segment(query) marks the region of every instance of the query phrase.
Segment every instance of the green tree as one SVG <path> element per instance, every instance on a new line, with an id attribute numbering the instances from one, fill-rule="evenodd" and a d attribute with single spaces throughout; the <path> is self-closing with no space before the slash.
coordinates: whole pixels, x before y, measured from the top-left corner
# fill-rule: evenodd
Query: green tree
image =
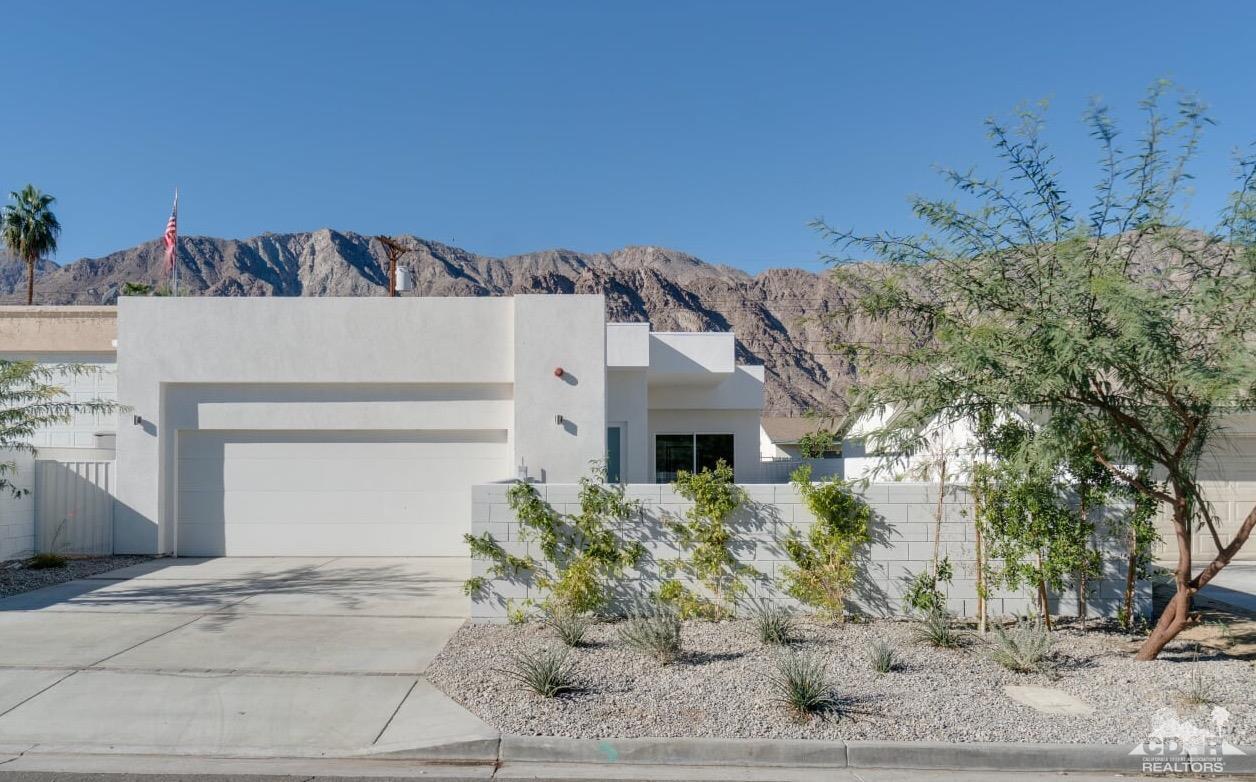
<path id="1" fill-rule="evenodd" d="M 1042 138 L 1042 111 L 1021 110 L 1012 124 L 988 120 L 989 135 L 1008 176 L 988 179 L 970 171 L 944 170 L 958 200 L 913 199 L 913 211 L 928 227 L 923 235 L 859 234 L 818 223 L 820 230 L 846 253 L 873 254 L 881 263 L 840 264 L 836 271 L 853 290 L 837 314 L 879 320 L 899 338 L 838 346 L 854 355 L 864 382 L 853 395 L 856 410 L 902 409 L 881 435 L 907 445 L 925 422 L 971 420 L 982 407 L 1021 412 L 1040 424 L 1044 443 L 1083 440 L 1114 479 L 1168 509 L 1177 545 L 1176 593 L 1136 656 L 1152 660 L 1187 623 L 1192 596 L 1230 562 L 1256 526 L 1255 507 L 1223 545 L 1195 473 L 1202 453 L 1217 442 L 1227 415 L 1256 409 L 1256 158 L 1237 159 L 1237 186 L 1213 230 L 1190 230 L 1181 212 L 1184 192 L 1208 117 L 1200 100 L 1159 83 L 1142 103 L 1147 127 L 1129 151 L 1122 148 L 1116 126 L 1105 106 L 1092 103 L 1085 120 L 1100 149 L 1100 176 L 1088 204 L 1079 210 L 1062 187 L 1055 159 Z M 1198 571 L 1192 566 L 1191 541 L 1197 530 L 1206 530 L 1219 552 Z M 1020 456 L 1028 461 L 1055 458 L 1055 449 L 1032 446 Z M 1151 466 L 1164 483 L 1149 484 L 1131 464 Z"/>
<path id="2" fill-rule="evenodd" d="M 15 256 L 27 263 L 27 305 L 33 304 L 34 277 L 36 264 L 44 256 L 55 252 L 61 227 L 50 207 L 55 202 L 55 198 L 28 184 L 22 190 L 9 193 L 13 203 L 6 205 L 0 218 L 0 232 L 7 247 Z"/>
<path id="3" fill-rule="evenodd" d="M 77 413 L 104 413 L 116 411 L 119 406 L 115 403 L 101 400 L 74 402 L 59 384 L 64 377 L 89 374 L 98 370 L 82 365 L 49 365 L 26 361 L 0 360 L 0 454 L 19 452 L 33 452 L 32 439 L 39 430 L 47 426 L 67 421 Z M 12 479 L 16 466 L 14 460 L 0 461 L 0 491 L 7 491 L 15 497 L 29 492 L 29 488 L 14 483 Z"/>

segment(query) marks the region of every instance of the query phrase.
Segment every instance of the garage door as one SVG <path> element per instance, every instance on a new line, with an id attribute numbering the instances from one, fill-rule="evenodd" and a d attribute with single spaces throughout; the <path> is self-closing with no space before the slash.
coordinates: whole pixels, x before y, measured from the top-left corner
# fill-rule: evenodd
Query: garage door
<path id="1" fill-rule="evenodd" d="M 471 485 L 504 479 L 509 474 L 505 432 L 296 432 L 184 431 L 179 434 L 177 552 L 189 556 L 449 556 L 466 554 L 462 534 L 470 531 Z"/>
<path id="2" fill-rule="evenodd" d="M 1218 533 L 1223 544 L 1227 544 L 1246 516 L 1256 504 L 1256 435 L 1235 435 L 1220 440 L 1215 448 L 1201 460 L 1198 476 L 1205 498 L 1211 503 L 1213 511 L 1219 521 Z M 1194 558 L 1211 558 L 1216 554 L 1216 547 L 1208 530 L 1204 528 L 1195 533 L 1193 540 Z M 1169 560 L 1177 559 L 1172 527 L 1166 515 L 1161 518 L 1159 528 L 1162 539 L 1160 555 Z M 1247 542 L 1235 559 L 1241 560 L 1256 560 L 1256 537 Z"/>

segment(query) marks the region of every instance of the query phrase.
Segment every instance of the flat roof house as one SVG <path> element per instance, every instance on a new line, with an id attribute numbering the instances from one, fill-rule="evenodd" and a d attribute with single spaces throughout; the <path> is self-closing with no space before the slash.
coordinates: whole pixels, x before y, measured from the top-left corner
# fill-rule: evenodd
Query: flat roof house
<path id="1" fill-rule="evenodd" d="M 521 295 L 501 298 L 121 298 L 116 311 L 116 400 L 129 407 L 116 421 L 113 536 L 115 552 L 198 555 L 462 555 L 471 523 L 471 486 L 521 477 L 552 483 L 574 483 L 602 459 L 612 481 L 669 482 L 679 469 L 697 470 L 722 458 L 732 463 L 740 481 L 757 479 L 763 367 L 738 366 L 732 333 L 653 333 L 647 324 L 607 324 L 601 295 Z M 0 356 L 73 361 L 82 351 L 57 351 L 37 340 L 16 351 L 0 342 Z M 112 422 L 92 422 L 91 440 L 66 445 L 98 445 Z M 110 364 L 95 333 L 90 358 Z M 2 324 L 14 323 L 19 307 L 0 314 Z M 112 380 L 91 392 L 111 399 Z"/>

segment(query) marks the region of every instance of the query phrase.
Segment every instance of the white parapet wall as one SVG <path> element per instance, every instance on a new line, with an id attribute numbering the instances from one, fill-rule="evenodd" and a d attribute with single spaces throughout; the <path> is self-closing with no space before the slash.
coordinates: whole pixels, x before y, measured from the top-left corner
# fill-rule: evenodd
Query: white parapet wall
<path id="1" fill-rule="evenodd" d="M 910 579 L 933 561 L 938 488 L 935 484 L 898 482 L 870 485 L 859 492 L 874 510 L 873 541 L 864 551 L 855 589 L 848 601 L 852 608 L 877 617 L 903 614 L 902 596 Z M 793 528 L 805 533 L 814 520 L 795 488 L 788 484 L 743 484 L 749 500 L 732 518 L 737 558 L 757 572 L 749 587 L 754 598 L 795 603 L 780 591 L 781 574 L 790 563 L 781 543 Z M 641 512 L 618 531 L 625 540 L 643 542 L 648 555 L 637 571 L 627 575 L 626 594 L 648 596 L 663 578 L 658 563 L 681 556 L 666 525 L 668 518 L 681 516 L 691 505 L 668 485 L 634 483 L 626 487 L 627 496 L 641 502 Z M 961 487 L 949 490 L 943 500 L 943 521 L 938 539 L 940 554 L 949 557 L 955 571 L 952 583 L 945 588 L 949 612 L 966 618 L 976 615 L 977 587 L 971 496 Z M 509 554 L 542 559 L 537 545 L 522 538 L 519 524 L 507 501 L 508 482 L 474 486 L 472 494 L 472 534 L 489 533 Z M 471 598 L 471 617 L 476 622 L 504 622 L 511 608 L 544 601 L 545 593 L 525 578 L 495 579 L 489 575 L 490 562 L 473 561 L 473 575 L 487 578 L 487 587 Z M 1116 617 L 1121 605 L 1125 580 L 1126 550 L 1120 541 L 1099 541 L 1104 563 L 1102 576 L 1090 584 L 1087 603 L 1089 616 Z M 987 602 L 990 616 L 1013 616 L 1033 613 L 1036 603 L 1031 593 L 993 588 Z M 579 486 L 570 484 L 534 484 L 541 497 L 560 513 L 577 513 Z M 1077 600 L 1075 589 L 1051 596 L 1054 613 L 1076 614 Z M 1136 612 L 1145 617 L 1152 611 L 1150 582 L 1140 581 L 1136 591 Z"/>

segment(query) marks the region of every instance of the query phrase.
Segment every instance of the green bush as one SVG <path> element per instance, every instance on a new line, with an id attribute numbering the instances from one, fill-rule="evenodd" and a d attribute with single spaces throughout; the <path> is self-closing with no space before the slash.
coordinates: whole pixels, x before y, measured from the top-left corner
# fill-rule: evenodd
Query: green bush
<path id="1" fill-rule="evenodd" d="M 805 537 L 793 529 L 782 544 L 792 564 L 783 570 L 784 587 L 788 593 L 804 603 L 813 606 L 828 619 L 840 622 L 844 616 L 845 599 L 857 575 L 856 552 L 870 540 L 871 508 L 853 493 L 843 481 L 834 477 L 818 483 L 811 482 L 811 466 L 804 465 L 791 474 L 791 481 L 798 489 L 815 520 Z"/>
<path id="2" fill-rule="evenodd" d="M 488 533 L 464 536 L 473 558 L 491 561 L 489 576 L 505 580 L 531 579 L 537 587 L 548 592 L 542 608 L 574 614 L 596 613 L 605 610 L 616 581 L 645 554 L 640 543 L 625 543 L 615 530 L 639 510 L 640 503 L 625 498 L 623 486 L 606 484 L 601 470 L 595 467 L 594 476 L 580 479 L 580 512 L 569 515 L 559 513 L 542 498 L 534 485 L 522 481 L 514 483 L 507 491 L 507 503 L 518 519 L 521 540 L 535 543 L 542 560 L 511 555 Z M 488 586 L 481 577 L 469 580 L 463 587 L 468 594 L 478 594 Z"/>
<path id="3" fill-rule="evenodd" d="M 738 601 L 747 589 L 745 579 L 755 571 L 738 561 L 733 549 L 734 534 L 728 522 L 729 518 L 746 500 L 745 491 L 734 482 L 734 470 L 721 459 L 714 470 L 704 469 L 697 473 L 679 471 L 672 487 L 683 497 L 694 503 L 681 519 L 672 520 L 668 526 L 677 537 L 679 548 L 688 554 L 685 558 L 665 563 L 667 575 L 683 572 L 699 583 L 711 596 L 698 595 L 674 578 L 667 581 L 657 594 L 658 598 L 675 606 L 683 618 L 723 619 L 733 615 Z"/>

